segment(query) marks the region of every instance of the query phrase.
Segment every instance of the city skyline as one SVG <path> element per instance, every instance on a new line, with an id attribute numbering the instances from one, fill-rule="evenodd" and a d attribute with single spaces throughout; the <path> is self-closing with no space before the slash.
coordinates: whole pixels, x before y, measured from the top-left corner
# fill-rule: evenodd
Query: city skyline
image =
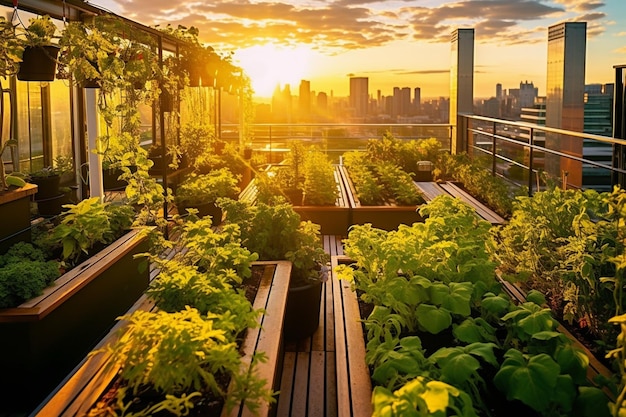
<path id="1" fill-rule="evenodd" d="M 312 90 L 326 92 L 335 96 L 349 96 L 349 77 L 369 77 L 371 90 L 392 91 L 395 86 L 421 87 L 423 97 L 448 96 L 450 83 L 450 37 L 455 28 L 474 28 L 476 36 L 475 55 L 475 97 L 490 97 L 495 95 L 495 82 L 511 88 L 526 80 L 534 82 L 541 95 L 545 95 L 548 27 L 559 22 L 572 21 L 587 21 L 587 83 L 605 83 L 613 81 L 614 73 L 613 66 L 626 63 L 626 14 L 620 0 L 589 2 L 578 0 L 470 0 L 462 1 L 428 0 L 421 2 L 361 0 L 266 2 L 236 2 L 219 0 L 210 4 L 194 3 L 172 6 L 172 2 L 139 0 L 94 0 L 97 4 L 149 25 L 180 24 L 199 27 L 201 40 L 223 53 L 233 52 L 233 60 L 243 67 L 252 79 L 257 95 L 269 97 L 278 83 L 289 84 L 294 92 L 302 79 L 310 81 Z"/>

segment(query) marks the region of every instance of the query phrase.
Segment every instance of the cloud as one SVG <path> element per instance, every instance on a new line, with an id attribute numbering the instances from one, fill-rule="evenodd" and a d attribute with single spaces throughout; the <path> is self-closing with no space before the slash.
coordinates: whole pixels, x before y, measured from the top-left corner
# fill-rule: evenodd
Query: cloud
<path id="1" fill-rule="evenodd" d="M 545 42 L 547 27 L 546 20 L 554 22 L 558 19 L 590 21 L 588 33 L 591 37 L 603 32 L 602 22 L 607 16 L 599 10 L 605 3 L 598 1 L 562 0 L 442 0 L 438 6 L 425 5 L 433 2 L 365 0 L 305 0 L 288 2 L 284 0 L 215 0 L 211 2 L 189 2 L 172 5 L 171 0 L 113 0 L 118 2 L 124 15 L 147 24 L 167 24 L 199 27 L 202 41 L 209 43 L 219 50 L 243 48 L 269 42 L 283 45 L 308 44 L 312 49 L 331 54 L 349 50 L 377 47 L 402 39 L 432 42 L 449 43 L 452 30 L 461 27 L 474 27 L 477 42 L 507 44 Z"/>
<path id="2" fill-rule="evenodd" d="M 621 47 L 614 50 L 613 52 L 620 54 L 626 54 L 626 45 L 625 47 Z"/>

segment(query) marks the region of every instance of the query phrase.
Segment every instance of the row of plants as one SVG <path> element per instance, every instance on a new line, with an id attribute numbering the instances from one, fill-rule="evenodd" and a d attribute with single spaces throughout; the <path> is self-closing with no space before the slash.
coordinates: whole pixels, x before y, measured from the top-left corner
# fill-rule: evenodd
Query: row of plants
<path id="1" fill-rule="evenodd" d="M 624 272 L 626 268 L 625 242 L 626 236 L 626 191 L 617 187 L 611 192 L 598 193 L 592 190 L 564 190 L 552 185 L 547 190 L 536 193 L 531 197 L 519 197 L 515 200 L 513 213 L 507 225 L 494 230 L 492 252 L 499 265 L 499 270 L 508 280 L 519 283 L 529 289 L 536 289 L 546 295 L 550 306 L 557 316 L 573 325 L 590 342 L 590 348 L 602 357 L 613 347 L 619 330 L 609 322 L 610 317 L 624 314 Z"/>
<path id="2" fill-rule="evenodd" d="M 528 194 L 526 188 L 513 187 L 501 177 L 492 175 L 488 159 L 471 158 L 465 153 L 454 155 L 447 153 L 442 153 L 434 161 L 433 177 L 438 181 L 458 181 L 473 196 L 481 200 L 488 206 L 502 216 L 506 218 L 510 217 L 513 207 L 513 202 L 516 196 Z"/>
<path id="3" fill-rule="evenodd" d="M 278 196 L 283 196 L 294 205 L 301 206 L 305 205 L 326 206 L 334 206 L 338 195 L 337 183 L 335 179 L 335 170 L 328 156 L 319 148 L 298 143 L 292 143 L 290 150 L 281 164 L 273 166 L 256 174 L 257 200 L 266 203 Z"/>
<path id="4" fill-rule="evenodd" d="M 418 171 L 418 162 L 436 160 L 440 151 L 440 143 L 435 139 L 429 139 L 405 141 L 400 141 L 387 131 L 381 139 L 368 139 L 365 152 L 350 151 L 343 155 L 343 160 L 351 180 L 355 187 L 357 196 L 361 204 L 368 206 L 383 205 L 388 202 L 392 202 L 400 206 L 416 205 L 421 204 L 425 201 L 413 183 L 413 177 Z"/>
<path id="5" fill-rule="evenodd" d="M 134 211 L 128 206 L 103 203 L 97 198 L 91 198 L 74 205 L 68 205 L 67 210 L 53 222 L 48 222 L 33 230 L 33 243 L 19 242 L 9 248 L 8 252 L 0 257 L 0 308 L 14 307 L 42 293 L 43 289 L 53 284 L 59 276 L 119 237 L 132 226 Z"/>
<path id="6" fill-rule="evenodd" d="M 157 255 L 145 254 L 146 258 L 160 269 L 160 273 L 150 284 L 146 294 L 155 303 L 156 309 L 152 311 L 138 310 L 121 318 L 125 323 L 116 342 L 101 348 L 113 358 L 106 366 L 119 368 L 118 380 L 89 413 L 92 415 L 152 415 L 167 412 L 177 415 L 218 415 L 223 406 L 227 409 L 244 400 L 249 409 L 254 410 L 259 401 L 273 401 L 273 393 L 264 388 L 265 382 L 254 373 L 254 364 L 265 359 L 259 351 L 253 361 L 253 369 L 242 370 L 239 344 L 246 329 L 256 327 L 260 311 L 254 310 L 241 285 L 252 276 L 251 264 L 259 256 L 243 247 L 239 227 L 233 224 L 225 225 L 218 230 L 212 227 L 211 218 L 199 219 L 192 214 L 184 221 L 179 220 L 180 235 L 177 254 L 168 261 Z"/>
<path id="7" fill-rule="evenodd" d="M 375 416 L 486 415 L 609 416 L 608 396 L 586 379 L 589 358 L 573 345 L 572 341 L 556 331 L 557 323 L 540 292 L 530 291 L 525 302 L 516 305 L 504 292 L 496 278 L 496 265 L 487 249 L 491 226 L 478 218 L 470 207 L 451 197 L 441 196 L 419 210 L 426 221 L 387 232 L 366 225 L 353 227 L 344 243 L 344 251 L 354 264 L 338 266 L 337 271 L 341 279 L 350 279 L 370 311 L 363 320 L 367 336 L 367 361 L 375 387 L 372 398 Z"/>

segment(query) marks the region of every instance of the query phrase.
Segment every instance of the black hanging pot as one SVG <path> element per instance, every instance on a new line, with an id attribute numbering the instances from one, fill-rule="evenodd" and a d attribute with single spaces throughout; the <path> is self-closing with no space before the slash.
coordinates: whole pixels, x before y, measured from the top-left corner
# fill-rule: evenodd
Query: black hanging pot
<path id="1" fill-rule="evenodd" d="M 171 93 L 170 92 L 164 89 L 161 91 L 160 100 L 160 107 L 163 112 L 172 112 L 173 110 L 174 105 L 174 101 Z"/>
<path id="2" fill-rule="evenodd" d="M 49 81 L 54 81 L 57 64 L 57 58 L 60 48 L 55 45 L 47 45 L 47 46 L 25 47 L 17 76 L 18 80 L 25 81 L 38 81 L 42 82 Z"/>

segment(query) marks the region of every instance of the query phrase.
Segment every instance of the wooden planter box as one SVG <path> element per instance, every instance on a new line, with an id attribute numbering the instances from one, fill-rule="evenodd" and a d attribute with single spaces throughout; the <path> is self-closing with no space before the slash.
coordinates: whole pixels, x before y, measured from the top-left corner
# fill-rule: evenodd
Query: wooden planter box
<path id="1" fill-rule="evenodd" d="M 148 240 L 142 229 L 134 229 L 118 240 L 56 280 L 55 285 L 45 289 L 44 294 L 13 308 L 0 310 L 0 365 L 3 374 L 0 380 L 0 402 L 5 406 L 21 409 L 34 408 L 93 347 L 97 342 L 113 325 L 117 317 L 125 312 L 140 296 L 149 284 L 149 274 L 147 267 L 143 273 L 138 270 L 141 259 L 133 259 L 134 254 L 148 251 Z"/>
<path id="2" fill-rule="evenodd" d="M 365 359 L 366 351 L 362 325 L 356 292 L 352 290 L 350 282 L 343 280 L 333 285 L 335 338 L 338 417 L 350 417 L 371 416 L 373 412 L 371 401 L 372 393 L 371 377 Z M 344 256 L 332 256 L 331 261 L 333 270 L 340 263 L 348 263 L 349 259 Z M 333 272 L 332 280 L 337 280 Z"/>
<path id="3" fill-rule="evenodd" d="M 356 224 L 361 225 L 367 223 L 371 223 L 373 227 L 385 230 L 394 230 L 401 224 L 411 225 L 416 222 L 422 222 L 423 218 L 417 213 L 419 206 L 415 205 L 407 206 L 399 206 L 394 203 L 390 202 L 380 206 L 366 206 L 361 204 L 357 196 L 355 187 L 344 165 L 340 167 L 340 172 L 347 191 L 351 214 L 351 224 Z"/>
<path id="4" fill-rule="evenodd" d="M 20 241 L 30 241 L 30 202 L 31 198 L 37 191 L 37 186 L 32 184 L 26 184 L 24 187 L 0 193 L 0 223 L 0 253 L 4 253 L 12 245 Z"/>
<path id="5" fill-rule="evenodd" d="M 292 263 L 285 261 L 254 262 L 253 265 L 264 265 L 264 272 L 253 305 L 253 309 L 264 309 L 264 313 L 257 319 L 261 327 L 248 330 L 241 346 L 243 354 L 241 365 L 246 370 L 250 368 L 252 357 L 255 351 L 265 352 L 267 361 L 257 365 L 256 372 L 259 376 L 267 381 L 267 387 L 276 390 L 279 385 L 283 341 L 281 335 Z M 107 353 L 99 353 L 84 359 L 31 415 L 44 417 L 53 416 L 84 416 L 95 404 L 107 389 L 117 374 L 117 369 L 106 369 L 106 365 L 111 356 Z M 243 403 L 235 407 L 229 415 L 224 409 L 220 417 L 250 417 L 254 415 Z M 124 327 L 124 322 L 118 322 L 96 347 L 102 347 L 119 337 L 119 330 Z M 129 309 L 128 313 L 139 309 L 148 310 L 155 309 L 154 304 L 143 294 L 136 303 Z M 271 416 L 274 410 L 269 404 L 265 403 L 260 406 L 258 413 L 259 417 Z"/>
<path id="6" fill-rule="evenodd" d="M 336 235 L 346 235 L 349 227 L 352 223 L 350 221 L 350 206 L 348 196 L 339 166 L 335 166 L 335 179 L 338 192 L 338 196 L 334 206 L 293 205 L 294 209 L 304 221 L 309 220 L 314 223 L 319 224 L 321 228 L 321 234 Z M 246 201 L 255 204 L 257 200 L 257 194 L 256 179 L 252 179 L 248 186 L 240 193 L 239 200 Z"/>

